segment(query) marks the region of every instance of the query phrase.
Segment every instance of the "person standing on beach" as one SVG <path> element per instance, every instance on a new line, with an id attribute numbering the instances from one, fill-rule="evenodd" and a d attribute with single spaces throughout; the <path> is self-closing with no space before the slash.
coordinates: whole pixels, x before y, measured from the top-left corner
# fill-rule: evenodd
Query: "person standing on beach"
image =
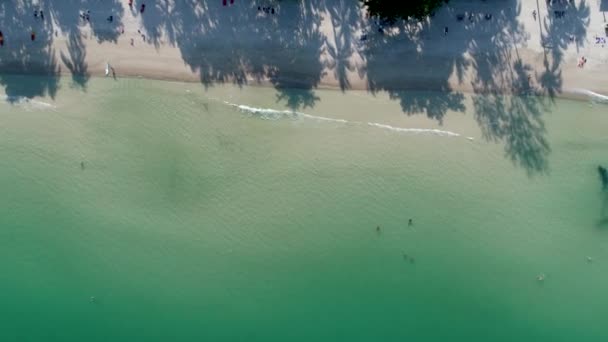
<path id="1" fill-rule="evenodd" d="M 444 29 L 444 35 L 446 35 L 447 37 L 448 32 L 448 28 L 447 25 Z"/>

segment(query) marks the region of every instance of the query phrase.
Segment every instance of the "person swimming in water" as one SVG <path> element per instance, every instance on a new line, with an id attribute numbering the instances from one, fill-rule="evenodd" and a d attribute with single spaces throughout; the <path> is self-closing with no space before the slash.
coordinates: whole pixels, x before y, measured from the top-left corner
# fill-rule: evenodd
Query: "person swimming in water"
<path id="1" fill-rule="evenodd" d="M 413 224 L 413 220 L 410 218 L 408 222 L 408 226 L 412 226 Z"/>
<path id="2" fill-rule="evenodd" d="M 379 234 L 381 231 L 381 229 L 379 225 L 376 227 L 376 232 Z"/>
<path id="3" fill-rule="evenodd" d="M 81 161 L 80 166 L 81 166 L 81 170 L 84 170 L 85 169 L 85 165 L 84 161 Z"/>

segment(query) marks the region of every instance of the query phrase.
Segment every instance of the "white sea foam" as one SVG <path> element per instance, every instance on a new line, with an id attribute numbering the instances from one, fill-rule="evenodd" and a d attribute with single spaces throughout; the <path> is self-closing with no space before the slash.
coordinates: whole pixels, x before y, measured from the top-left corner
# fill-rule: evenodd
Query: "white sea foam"
<path id="1" fill-rule="evenodd" d="M 581 88 L 575 88 L 577 89 L 572 89 L 573 92 L 586 95 L 590 97 L 592 100 L 602 102 L 608 102 L 608 95 L 606 95 L 594 92 L 593 91 Z"/>
<path id="2" fill-rule="evenodd" d="M 369 126 L 401 133 L 420 134 L 429 134 L 447 137 L 461 137 L 461 135 L 454 132 L 436 129 L 412 128 L 407 128 L 397 127 L 385 124 L 370 122 L 365 123 L 356 121 L 350 121 L 342 119 L 336 119 L 325 117 L 312 115 L 300 112 L 285 110 L 279 110 L 264 108 L 257 108 L 245 105 L 241 105 L 223 101 L 227 105 L 237 108 L 244 113 L 264 119 L 270 120 L 285 119 L 283 118 L 295 119 L 302 118 L 320 121 L 325 121 L 332 122 L 355 125 L 362 125 L 366 124 Z M 473 140 L 473 137 L 465 137 L 469 140 Z"/>
<path id="3" fill-rule="evenodd" d="M 376 127 L 402 133 L 426 134 L 432 134 L 441 136 L 454 137 L 460 137 L 460 134 L 449 131 L 440 130 L 436 129 L 409 128 L 394 127 L 389 125 L 369 122 L 367 124 L 370 126 Z"/>
<path id="4" fill-rule="evenodd" d="M 321 121 L 325 121 L 341 123 L 349 123 L 347 120 L 330 118 L 319 116 L 312 115 L 300 112 L 285 110 L 279 110 L 263 108 L 257 108 L 244 105 L 239 105 L 224 101 L 224 103 L 237 108 L 243 112 L 248 113 L 246 114 L 254 115 L 263 119 L 274 120 L 284 118 L 304 118 Z"/>
<path id="5" fill-rule="evenodd" d="M 54 105 L 46 102 L 35 100 L 22 96 L 14 96 L 4 95 L 3 97 L 4 101 L 14 105 L 27 106 L 28 108 L 41 109 L 51 109 L 56 107 Z"/>

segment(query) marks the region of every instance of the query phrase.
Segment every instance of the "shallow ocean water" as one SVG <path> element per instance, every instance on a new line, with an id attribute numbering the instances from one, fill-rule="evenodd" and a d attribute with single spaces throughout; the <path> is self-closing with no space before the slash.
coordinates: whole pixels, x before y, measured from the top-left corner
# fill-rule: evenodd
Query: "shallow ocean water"
<path id="1" fill-rule="evenodd" d="M 424 114 L 404 113 L 400 103 L 382 94 L 315 90 L 315 106 L 291 110 L 273 88 L 219 86 L 205 89 L 198 85 L 131 79 L 91 79 L 86 90 L 71 88 L 64 78 L 56 97 L 27 100 L 13 96 L 0 105 L 0 301 L 1 341 L 165 341 L 169 340 L 252 341 L 447 341 L 600 341 L 608 336 L 604 318 L 608 312 L 608 247 L 608 193 L 603 191 L 596 166 L 608 163 L 608 106 L 596 102 L 526 97 L 487 98 L 465 95 L 462 111 L 447 111 L 441 122 Z M 440 102 L 445 93 L 402 93 L 404 102 L 425 98 Z"/>

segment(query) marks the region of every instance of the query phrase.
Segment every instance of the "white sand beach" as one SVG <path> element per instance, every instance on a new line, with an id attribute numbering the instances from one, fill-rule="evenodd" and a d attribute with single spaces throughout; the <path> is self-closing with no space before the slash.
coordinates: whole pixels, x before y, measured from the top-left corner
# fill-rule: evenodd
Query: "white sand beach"
<path id="1" fill-rule="evenodd" d="M 258 1 L 237 0 L 224 6 L 221 1 L 170 0 L 138 1 L 130 8 L 127 0 L 95 1 L 14 1 L 4 3 L 0 15 L 0 28 L 3 32 L 5 44 L 0 50 L 0 72 L 8 73 L 72 74 L 76 83 L 85 84 L 90 76 L 103 76 L 106 63 L 110 63 L 117 77 L 135 77 L 200 82 L 207 86 L 227 82 L 241 84 L 307 88 L 330 87 L 392 93 L 412 89 L 495 93 L 530 92 L 559 96 L 571 95 L 582 89 L 608 94 L 608 46 L 604 29 L 608 0 L 553 1 L 552 5 L 543 0 L 454 0 L 437 11 L 434 17 L 422 22 L 398 23 L 379 32 L 374 20 L 366 19 L 365 11 L 356 0 Z M 43 10 L 46 19 L 34 18 L 34 10 Z M 582 55 L 588 60 L 584 68 L 576 67 Z M 258 10 L 258 6 L 274 8 L 274 14 Z M 89 20 L 78 17 L 89 10 Z M 36 32 L 36 40 L 31 42 L 30 31 Z M 144 13 L 140 12 L 141 4 L 146 4 Z"/>

